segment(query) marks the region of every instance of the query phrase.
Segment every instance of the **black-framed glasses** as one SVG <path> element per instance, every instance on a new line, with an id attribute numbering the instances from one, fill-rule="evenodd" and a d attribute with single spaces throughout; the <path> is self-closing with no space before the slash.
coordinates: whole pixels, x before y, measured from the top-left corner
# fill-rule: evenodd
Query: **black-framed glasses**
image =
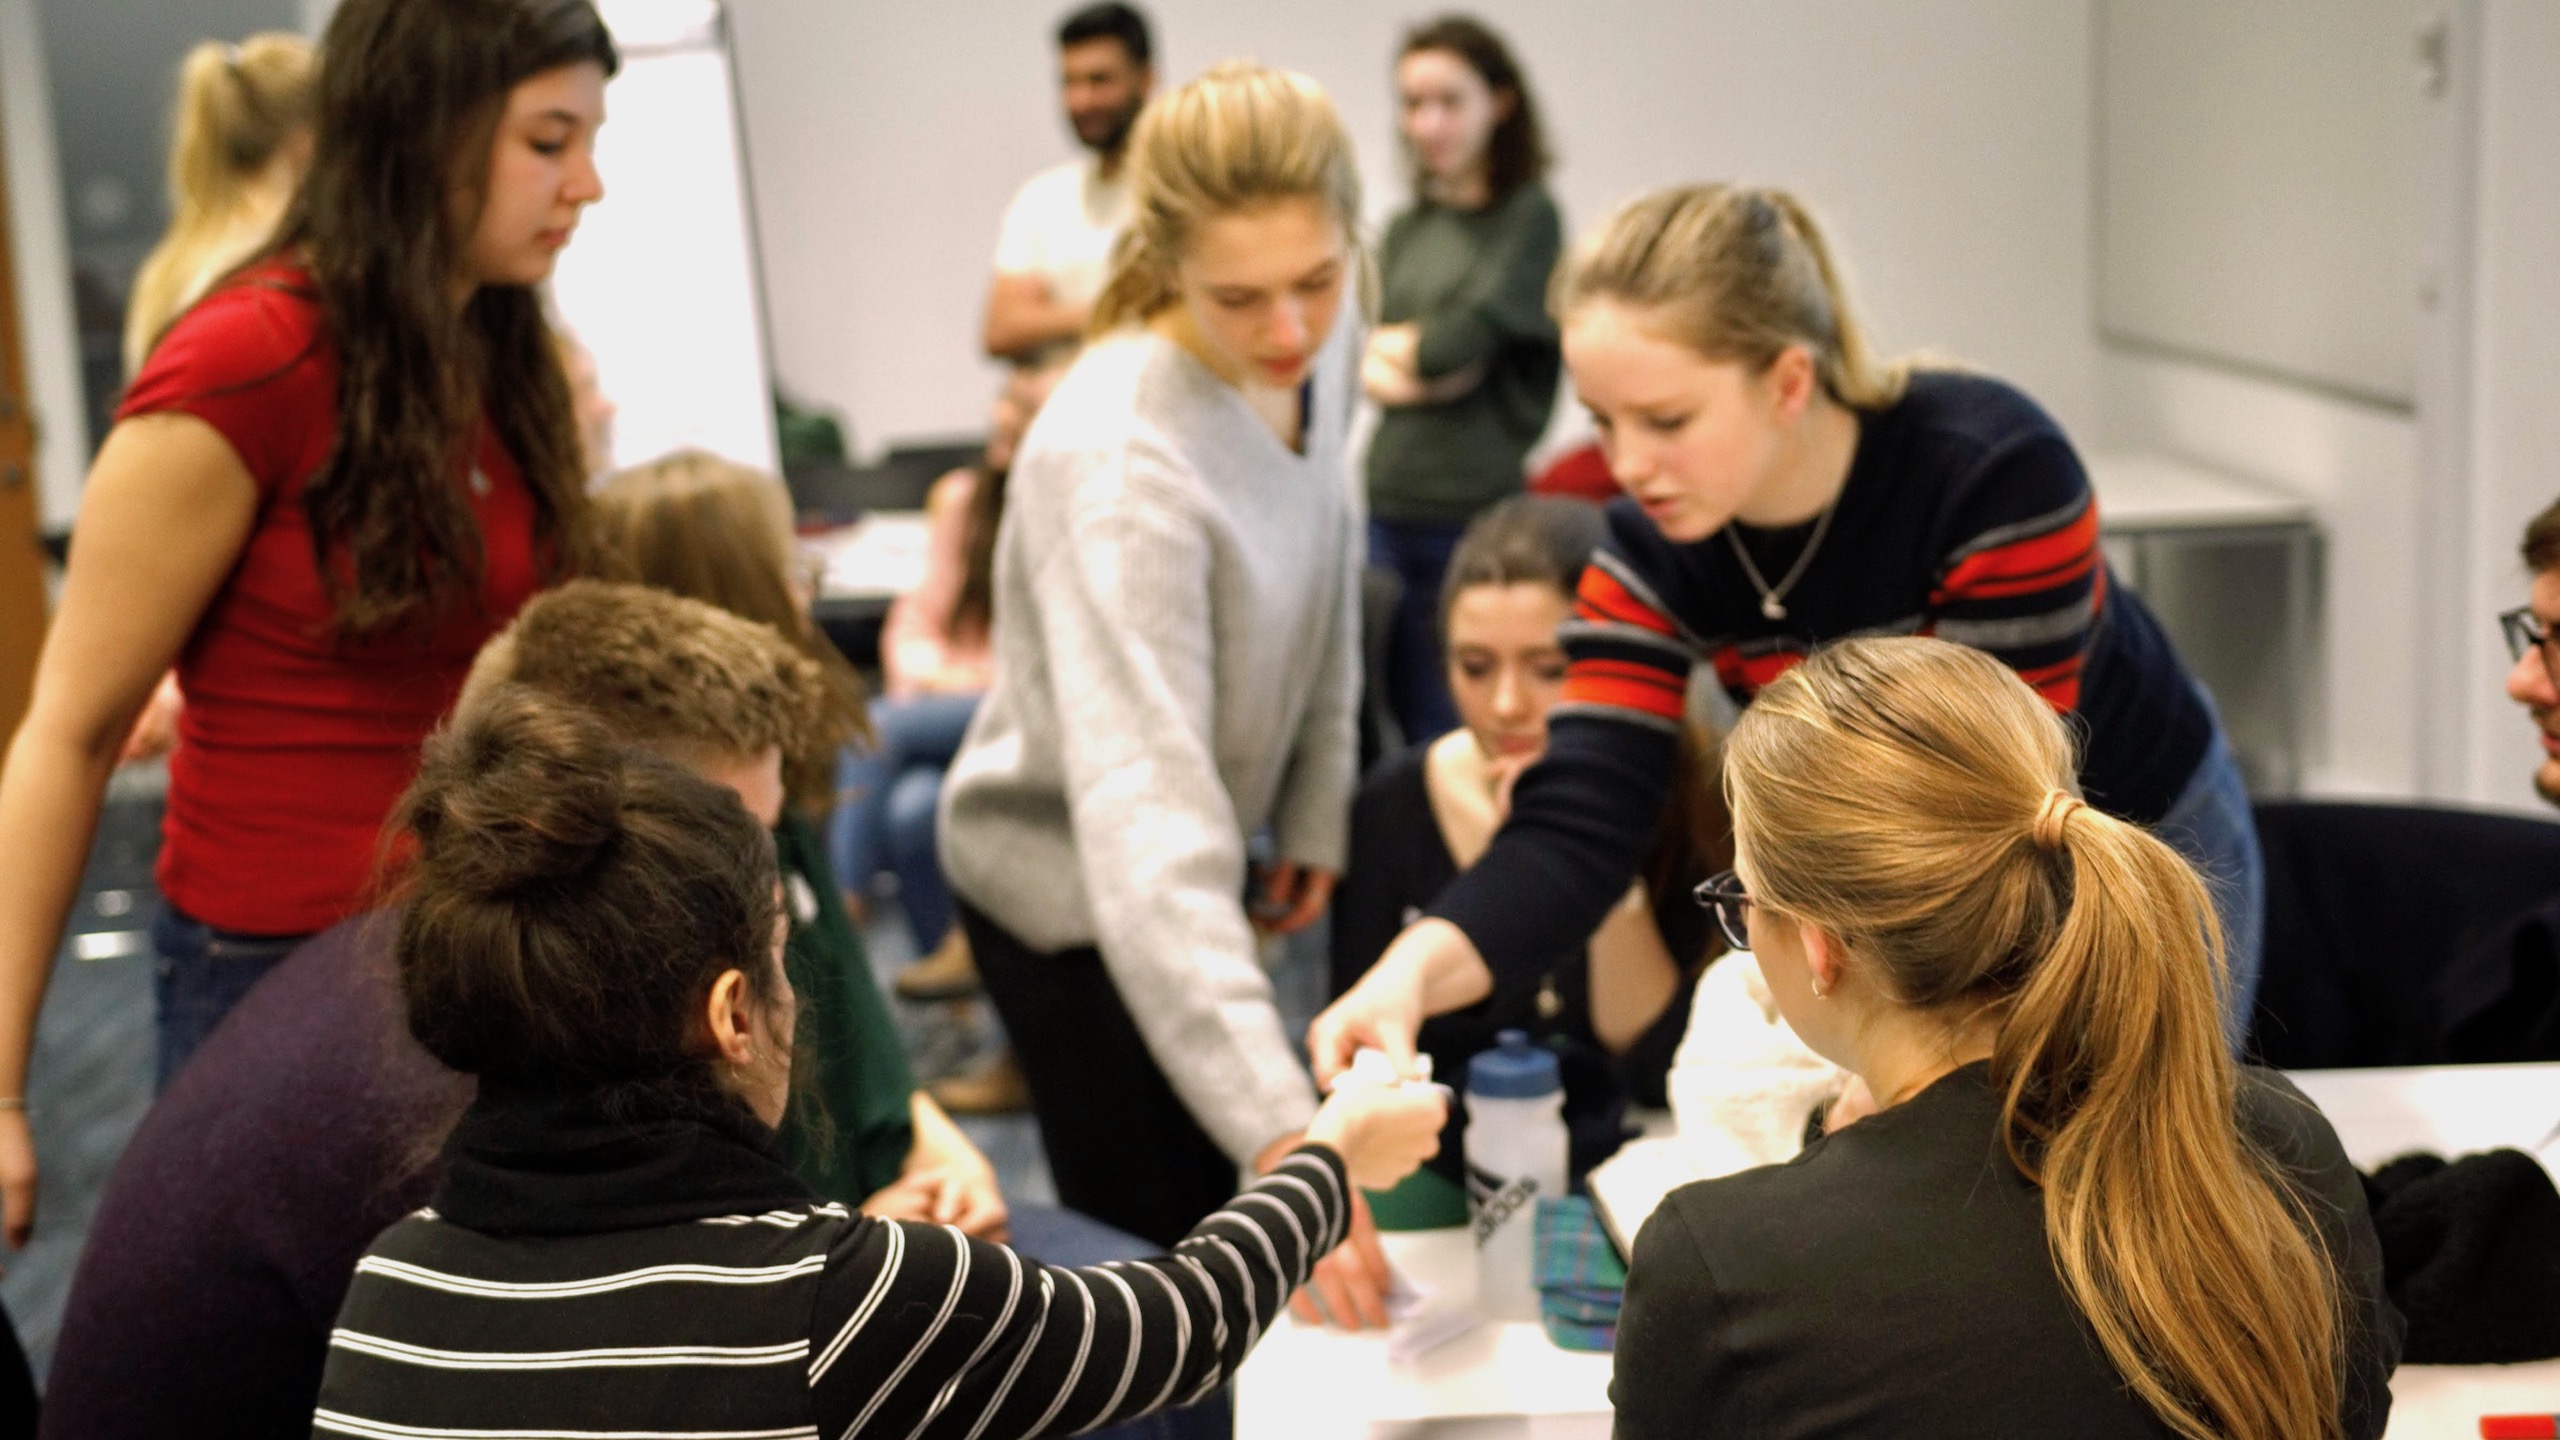
<path id="1" fill-rule="evenodd" d="M 2513 659 L 2520 662 L 2529 650 L 2538 650 L 2547 674 L 2556 686 L 2560 686 L 2560 641 L 2556 641 L 2552 627 L 2537 619 L 2529 606 L 2520 606 L 2500 614 L 2498 619 Z"/>
<path id="2" fill-rule="evenodd" d="M 1731 948 L 1740 953 L 1751 949 L 1747 919 L 1747 908 L 1754 903 L 1735 870 L 1726 870 L 1710 877 L 1695 888 L 1694 897 L 1700 905 L 1712 911 L 1721 934 Z"/>

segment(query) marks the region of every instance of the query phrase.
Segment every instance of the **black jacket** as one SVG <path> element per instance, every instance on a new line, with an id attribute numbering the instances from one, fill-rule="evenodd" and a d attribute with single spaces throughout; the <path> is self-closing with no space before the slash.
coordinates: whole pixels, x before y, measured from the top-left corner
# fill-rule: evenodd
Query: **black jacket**
<path id="1" fill-rule="evenodd" d="M 1996 1135 L 2000 1099 L 1983 1064 L 1956 1071 L 1911 1100 L 1812 1144 L 1794 1161 L 1680 1188 L 1645 1222 L 1636 1242 L 1612 1385 L 1619 1440 L 1718 1436 L 1918 1439 L 2070 1435 L 2076 1440 L 2159 1440 L 2173 1433 L 2125 1387 L 2066 1295 L 2048 1252 L 2040 1194 L 2008 1161 Z M 2383 1292 L 2379 1248 L 2359 1180 L 2324 1117 L 2280 1075 L 2244 1071 L 2241 1111 L 2245 1128 L 2296 1177 L 2340 1266 L 2348 1325 L 2343 1415 L 2346 1440 L 2371 1440 L 2383 1433 L 2404 1326 Z"/>

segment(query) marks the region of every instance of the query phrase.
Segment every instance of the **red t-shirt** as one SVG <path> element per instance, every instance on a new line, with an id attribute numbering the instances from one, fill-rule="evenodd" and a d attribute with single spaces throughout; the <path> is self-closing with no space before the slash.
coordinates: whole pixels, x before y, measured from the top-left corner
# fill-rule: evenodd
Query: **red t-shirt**
<path id="1" fill-rule="evenodd" d="M 336 429 L 338 364 L 304 271 L 291 265 L 263 266 L 196 305 L 164 337 L 130 387 L 117 418 L 182 411 L 220 431 L 257 483 L 260 508 L 241 555 L 182 650 L 177 670 L 185 701 L 170 778 L 157 880 L 165 898 L 215 928 L 262 935 L 317 931 L 369 904 L 383 824 L 415 773 L 422 741 L 453 703 L 477 649 L 539 588 L 534 503 L 517 467 L 485 420 L 475 428 L 470 467 L 455 466 L 481 530 L 485 557 L 480 595 L 454 603 L 430 628 L 362 642 L 339 640 L 314 556 L 301 491 L 329 455 Z"/>

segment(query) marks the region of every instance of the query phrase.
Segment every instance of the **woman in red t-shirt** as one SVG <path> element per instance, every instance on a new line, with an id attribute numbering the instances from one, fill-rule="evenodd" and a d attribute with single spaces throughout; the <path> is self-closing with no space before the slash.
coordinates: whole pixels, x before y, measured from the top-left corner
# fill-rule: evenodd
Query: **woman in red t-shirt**
<path id="1" fill-rule="evenodd" d="M 235 999 L 294 943 L 365 905 L 383 821 L 414 772 L 418 745 L 453 700 L 474 651 L 538 588 L 579 567 L 585 551 L 583 477 L 570 397 L 536 293 L 585 206 L 602 195 L 591 152 L 616 51 L 588 0 L 346 0 L 325 35 L 314 162 L 269 251 L 181 317 L 151 351 L 90 471 L 62 599 L 41 660 L 32 703 L 0 778 L 0 1117 L 0 1200 L 12 1245 L 31 1231 L 36 1165 L 22 1098 L 34 1023 L 111 769 L 137 711 L 173 664 L 187 699 L 173 761 L 158 879 L 167 906 L 155 924 L 162 1082 Z"/>

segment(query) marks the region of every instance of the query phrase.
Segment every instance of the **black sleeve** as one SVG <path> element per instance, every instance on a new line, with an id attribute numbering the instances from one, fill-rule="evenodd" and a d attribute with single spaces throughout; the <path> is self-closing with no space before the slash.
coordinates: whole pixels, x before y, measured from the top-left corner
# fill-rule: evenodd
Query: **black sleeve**
<path id="1" fill-rule="evenodd" d="M 1644 1222 L 1635 1239 L 1624 1303 L 1616 1339 L 1610 1398 L 1615 1411 L 1614 1440 L 1686 1440 L 1699 1435 L 1748 1434 L 1749 1430 L 1719 1428 L 1717 1422 L 1743 1413 L 1727 1356 L 1727 1338 L 1714 1278 L 1677 1205 L 1666 1201 Z"/>
<path id="2" fill-rule="evenodd" d="M 1327 1147 L 1308 1144 L 1195 1228 L 1165 1257 L 1073 1269 L 1045 1266 L 947 1227 L 895 1222 L 857 1222 L 830 1255 L 812 1315 L 809 1381 L 818 1433 L 998 1440 L 1069 1434 L 1200 1400 L 1227 1381 L 1319 1258 L 1339 1243 L 1348 1221 L 1348 1183 L 1341 1159 Z"/>
<path id="3" fill-rule="evenodd" d="M 2407 1325 L 2385 1290 L 2381 1249 L 2362 1182 L 2327 1119 L 2309 1098 L 2278 1072 L 2252 1067 L 2243 1071 L 2239 1105 L 2245 1129 L 2289 1175 L 2320 1227 L 2324 1244 L 2337 1265 L 2344 1324 L 2342 1434 L 2348 1440 L 2379 1440 L 2387 1425 L 2391 1402 L 2389 1381 L 2400 1360 Z"/>

